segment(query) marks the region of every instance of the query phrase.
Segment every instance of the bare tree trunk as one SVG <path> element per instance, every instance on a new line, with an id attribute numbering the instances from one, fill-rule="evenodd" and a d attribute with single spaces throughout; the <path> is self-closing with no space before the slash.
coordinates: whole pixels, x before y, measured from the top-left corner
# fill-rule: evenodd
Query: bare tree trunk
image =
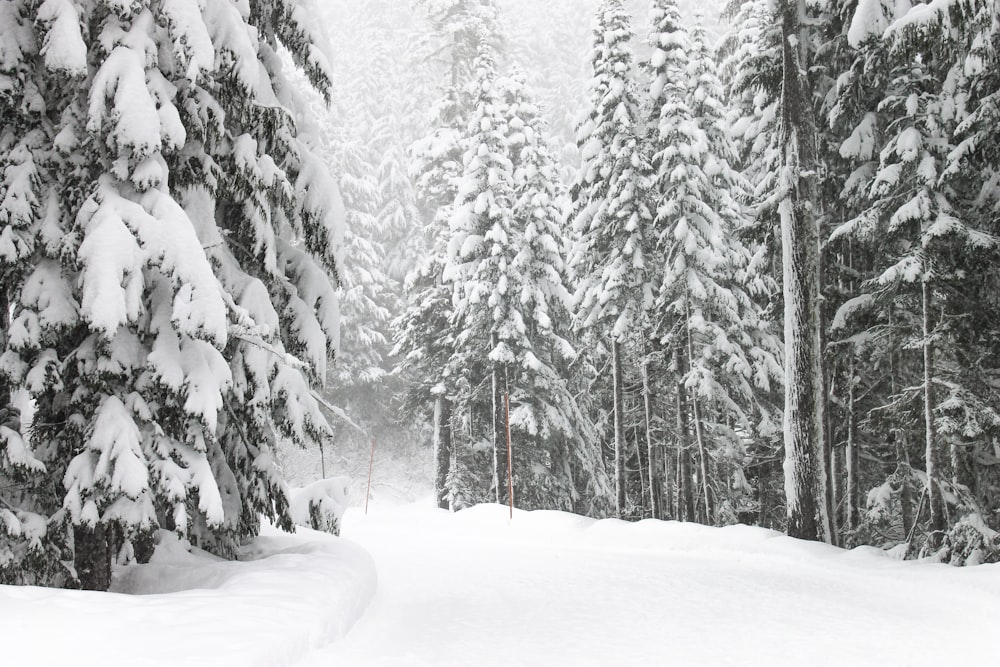
<path id="1" fill-rule="evenodd" d="M 977 487 L 977 476 L 975 473 L 975 462 L 969 451 L 956 439 L 952 438 L 950 444 L 950 456 L 952 468 L 952 482 L 956 485 L 967 487 L 974 495 Z"/>
<path id="2" fill-rule="evenodd" d="M 705 513 L 705 523 L 711 525 L 713 521 L 708 473 L 708 457 L 704 441 L 699 402 L 697 395 L 690 397 L 694 423 L 694 428 L 699 457 L 701 489 L 703 498 L 703 506 Z M 685 325 L 687 344 L 688 363 L 689 367 L 694 361 L 694 349 L 692 333 L 689 325 Z M 688 321 L 690 321 L 690 310 L 686 303 L 685 308 Z"/>
<path id="3" fill-rule="evenodd" d="M 933 412 L 935 403 L 933 379 L 934 350 L 931 336 L 932 330 L 930 319 L 930 291 L 929 278 L 925 277 L 921 284 L 922 292 L 923 370 L 924 390 L 924 409 L 926 457 L 927 492 L 930 522 L 928 542 L 931 548 L 938 547 L 946 526 L 943 503 L 938 479 L 937 458 Z"/>
<path id="4" fill-rule="evenodd" d="M 637 467 L 640 485 L 640 502 L 647 497 L 647 488 L 646 479 L 643 472 L 642 451 L 638 430 L 638 424 L 636 423 L 633 428 L 633 436 L 637 460 Z M 642 508 L 640 506 L 640 516 L 642 512 Z"/>
<path id="5" fill-rule="evenodd" d="M 674 501 L 674 490 L 676 487 L 676 461 L 672 459 L 669 449 L 664 448 L 663 453 L 663 491 L 662 495 L 663 501 L 663 519 L 677 519 L 677 508 Z"/>
<path id="6" fill-rule="evenodd" d="M 839 519 L 839 508 L 841 500 L 840 475 L 841 464 L 839 452 L 837 446 L 831 446 L 830 451 L 831 455 L 829 463 L 830 474 L 831 508 L 832 543 L 837 546 L 841 546 L 843 542 L 840 535 L 841 522 Z M 832 435 L 832 426 L 828 432 Z"/>
<path id="7" fill-rule="evenodd" d="M 855 367 L 854 350 L 852 349 L 849 365 L 847 407 L 847 433 L 845 455 L 845 465 L 847 473 L 845 523 L 847 531 L 852 537 L 859 527 L 859 496 L 858 469 L 859 459 L 858 455 L 855 382 Z"/>
<path id="8" fill-rule="evenodd" d="M 450 400 L 439 394 L 435 399 L 434 422 L 435 491 L 437 506 L 442 509 L 450 509 L 449 491 L 447 484 L 450 471 L 452 452 L 452 444 L 451 421 L 452 408 Z"/>
<path id="9" fill-rule="evenodd" d="M 112 550 L 109 544 L 110 538 L 110 530 L 103 524 L 99 523 L 95 526 L 91 527 L 80 525 L 73 528 L 74 546 L 74 564 L 82 590 L 105 591 L 109 589 L 111 581 L 111 568 Z"/>
<path id="10" fill-rule="evenodd" d="M 781 218 L 786 363 L 784 427 L 786 504 L 788 517 L 787 532 L 791 537 L 830 541 L 826 496 L 823 403 L 824 399 L 822 362 L 819 331 L 820 297 L 819 230 L 816 214 L 819 204 L 816 134 L 811 88 L 807 78 L 809 35 L 802 20 L 805 16 L 805 0 L 779 0 L 778 11 L 781 20 L 783 60 L 781 114 L 783 154 L 783 187 L 787 188 L 786 198 L 778 205 Z"/>
<path id="11" fill-rule="evenodd" d="M 759 503 L 757 525 L 766 528 L 771 528 L 768 513 L 768 509 L 770 501 L 769 486 L 768 482 L 771 472 L 771 463 L 761 463 L 759 476 L 758 491 Z"/>
<path id="12" fill-rule="evenodd" d="M 614 448 L 615 468 L 614 472 L 615 480 L 616 514 L 617 518 L 624 518 L 626 509 L 626 484 L 624 460 L 624 402 L 623 373 L 621 355 L 621 342 L 613 340 L 612 345 L 614 420 Z"/>
<path id="13" fill-rule="evenodd" d="M 502 364 L 493 363 L 491 374 L 492 402 L 492 440 L 493 462 L 493 480 L 495 487 L 495 500 L 498 505 L 507 503 L 506 454 L 506 427 L 504 395 L 506 391 L 506 368 Z M 497 342 L 496 334 L 491 336 L 492 348 L 496 348 Z"/>
<path id="14" fill-rule="evenodd" d="M 901 437 L 897 454 L 898 462 L 897 470 L 899 475 L 901 488 L 900 492 L 901 518 L 903 529 L 904 541 L 908 537 L 910 528 L 914 525 L 913 508 L 913 491 L 910 484 L 911 468 L 906 451 L 906 440 Z"/>
<path id="15" fill-rule="evenodd" d="M 683 509 L 683 520 L 690 521 L 695 521 L 696 517 L 692 484 L 691 463 L 688 448 L 689 435 L 686 411 L 687 407 L 686 389 L 684 385 L 684 377 L 686 373 L 684 365 L 684 357 L 679 346 L 675 353 L 677 362 L 678 378 L 676 396 L 676 412 L 678 451 L 678 492 L 677 513 L 680 520 Z"/>
<path id="16" fill-rule="evenodd" d="M 660 448 L 654 445 L 654 441 L 652 433 L 652 401 L 649 377 L 648 358 L 644 358 L 642 367 L 644 419 L 649 476 L 649 491 L 651 515 L 655 519 L 663 519 L 663 502 L 664 468 L 660 459 Z"/>

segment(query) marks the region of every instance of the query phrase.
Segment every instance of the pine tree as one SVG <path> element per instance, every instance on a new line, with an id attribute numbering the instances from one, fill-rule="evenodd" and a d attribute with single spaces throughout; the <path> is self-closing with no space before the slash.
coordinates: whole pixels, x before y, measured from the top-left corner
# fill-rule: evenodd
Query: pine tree
<path id="1" fill-rule="evenodd" d="M 663 22 L 656 40 L 673 48 L 654 52 L 654 63 L 664 63 L 654 86 L 653 148 L 657 177 L 652 188 L 658 204 L 655 223 L 660 254 L 664 259 L 664 273 L 657 294 L 663 342 L 677 350 L 682 386 L 678 386 L 682 420 L 687 418 L 685 403 L 690 405 L 691 425 L 698 451 L 700 494 L 706 520 L 714 521 L 722 503 L 731 517 L 735 501 L 724 491 L 713 491 L 709 484 L 716 478 L 711 463 L 723 470 L 723 479 L 742 472 L 742 440 L 727 426 L 734 423 L 751 432 L 760 409 L 758 394 L 769 392 L 772 380 L 780 378 L 777 346 L 752 296 L 748 276 L 749 254 L 734 233 L 743 223 L 745 212 L 737 199 L 747 188 L 730 163 L 735 155 L 725 127 L 721 88 L 700 29 L 693 30 L 691 43 L 677 33 L 676 12 L 654 12 Z"/>
<path id="2" fill-rule="evenodd" d="M 325 64 L 294 2 L 275 0 L 247 5 L 140 2 L 125 4 L 52 2 L 5 4 L 4 41 L 19 49 L 4 49 L 3 75 L 18 83 L 4 93 L 3 169 L 3 202 L 22 197 L 18 217 L 2 220 L 3 256 L 19 259 L 19 270 L 5 272 L 3 291 L 12 304 L 12 319 L 0 365 L 6 383 L 27 390 L 35 404 L 29 442 L 6 436 L 3 475 L 36 474 L 37 484 L 14 514 L 37 513 L 52 527 L 44 539 L 59 540 L 63 527 L 72 528 L 64 546 L 73 550 L 79 586 L 107 588 L 111 558 L 123 542 L 136 548 L 156 526 L 174 529 L 221 555 L 232 555 L 242 540 L 257 533 L 261 513 L 290 528 L 286 491 L 271 456 L 279 438 L 305 445 L 330 435 L 309 386 L 323 377 L 337 337 L 337 281 L 342 205 L 322 163 L 296 131 L 297 94 L 286 85 L 276 50 L 283 46 L 321 92 L 329 85 Z"/>
<path id="3" fill-rule="evenodd" d="M 650 241 L 648 228 L 652 215 L 645 201 L 650 168 L 647 156 L 643 154 L 642 136 L 629 42 L 632 36 L 629 20 L 620 0 L 607 0 L 599 6 L 594 34 L 593 74 L 589 115 L 579 129 L 577 143 L 580 148 L 583 162 L 571 192 L 573 200 L 573 227 L 580 240 L 572 260 L 574 270 L 580 281 L 577 291 L 577 317 L 581 327 L 596 328 L 609 338 L 614 382 L 615 462 L 616 510 L 620 517 L 626 513 L 626 488 L 624 452 L 623 344 L 632 330 L 648 331 L 648 311 L 652 304 L 652 296 L 648 288 L 646 254 Z"/>
<path id="4" fill-rule="evenodd" d="M 471 109 L 469 94 L 472 61 L 480 50 L 500 42 L 497 10 L 492 0 L 420 0 L 434 36 L 432 54 L 445 54 L 446 70 L 443 98 L 431 109 L 431 132 L 411 148 L 412 159 L 410 170 L 413 177 L 417 208 L 428 222 L 424 231 L 425 256 L 407 278 L 406 309 L 394 322 L 395 353 L 404 356 L 402 371 L 416 378 L 409 391 L 407 403 L 414 408 L 430 403 L 434 405 L 436 474 L 435 493 L 441 508 L 449 507 L 449 479 L 456 479 L 451 464 L 454 442 L 451 423 L 458 386 L 466 382 L 469 370 L 454 354 L 458 333 L 451 323 L 455 321 L 451 306 L 452 286 L 443 280 L 442 273 L 447 263 L 449 221 L 457 194 L 457 182 L 462 170 L 468 119 Z"/>
<path id="5" fill-rule="evenodd" d="M 979 184 L 990 180 L 989 160 L 977 163 L 980 173 L 970 174 L 971 163 L 990 153 L 992 140 L 980 135 L 981 144 L 973 150 L 969 130 L 983 119 L 975 91 L 989 89 L 970 80 L 985 71 L 976 61 L 989 53 L 968 47 L 983 28 L 982 17 L 956 21 L 953 32 L 936 33 L 932 18 L 902 19 L 887 33 L 892 11 L 876 3 L 856 11 L 847 37 L 858 50 L 857 62 L 840 87 L 835 119 L 845 124 L 839 152 L 854 163 L 847 190 L 856 206 L 855 216 L 835 231 L 834 239 L 856 241 L 866 252 L 865 277 L 842 306 L 835 320 L 840 328 L 863 326 L 871 333 L 874 323 L 888 322 L 888 335 L 875 335 L 875 351 L 890 360 L 894 380 L 887 401 L 874 409 L 888 410 L 898 445 L 899 466 L 887 482 L 904 489 L 900 498 L 901 542 L 909 541 L 920 519 L 908 486 L 923 486 L 929 512 L 925 538 L 929 552 L 967 538 L 949 533 L 945 497 L 970 497 L 968 467 L 960 440 L 979 438 L 997 422 L 979 389 L 978 364 L 965 354 L 976 344 L 963 327 L 948 325 L 993 308 L 989 300 L 967 301 L 969 296 L 983 294 L 980 267 L 997 254 L 996 230 L 981 207 L 992 198 Z M 922 451 L 912 453 L 915 459 L 923 458 L 925 473 L 919 480 L 910 470 L 908 444 L 922 442 Z M 981 514 L 975 503 L 962 500 L 958 513 Z M 874 112 L 863 103 L 871 98 L 879 101 Z M 920 411 L 904 409 L 919 398 Z M 951 457 L 944 457 L 944 442 L 949 441 Z M 869 513 L 882 519 L 884 507 Z M 946 398 L 937 396 L 943 386 Z"/>
<path id="6" fill-rule="evenodd" d="M 511 365 L 523 354 L 525 327 L 524 319 L 514 300 L 520 290 L 519 277 L 511 270 L 516 252 L 513 219 L 514 192 L 513 167 L 509 157 L 508 126 L 503 114 L 502 99 L 497 88 L 495 65 L 487 50 L 476 60 L 475 107 L 469 122 L 468 147 L 464 157 L 464 168 L 452 216 L 448 251 L 449 261 L 443 279 L 454 286 L 455 321 L 461 333 L 457 343 L 469 356 L 475 355 L 474 349 L 486 346 L 491 388 L 493 475 L 496 502 L 507 502 L 507 484 L 505 396 L 510 393 Z"/>
<path id="7" fill-rule="evenodd" d="M 392 312 L 396 310 L 396 286 L 386 274 L 386 252 L 382 242 L 383 234 L 378 215 L 382 204 L 380 186 L 372 151 L 363 136 L 348 137 L 343 134 L 332 142 L 337 149 L 333 162 L 346 209 L 344 251 L 353 260 L 343 273 L 339 296 L 343 322 L 338 360 L 331 372 L 333 390 L 329 396 L 334 403 L 345 408 L 355 421 L 363 425 L 369 425 L 390 408 L 384 386 L 388 374 L 389 324 Z"/>
<path id="8" fill-rule="evenodd" d="M 514 187 L 514 246 L 518 249 L 509 270 L 520 281 L 520 293 L 513 296 L 525 328 L 513 378 L 511 426 L 519 446 L 515 448 L 515 495 L 521 508 L 555 508 L 593 513 L 606 502 L 608 485 L 594 428 L 570 390 L 578 374 L 574 364 L 580 359 L 571 341 L 569 309 L 571 300 L 565 256 L 567 244 L 562 227 L 566 195 L 559 178 L 559 169 L 549 149 L 544 122 L 519 69 L 498 81 L 508 131 L 508 149 L 513 167 Z"/>
<path id="9" fill-rule="evenodd" d="M 776 17 L 782 28 L 782 68 L 780 112 L 780 145 L 782 158 L 778 193 L 773 198 L 780 216 L 785 318 L 785 469 L 788 534 L 796 537 L 829 541 L 831 537 L 825 498 L 824 395 L 821 342 L 819 228 L 819 152 L 812 83 L 807 75 L 813 54 L 812 34 L 802 22 L 806 14 L 804 3 L 798 0 L 785 0 L 776 6 Z"/>

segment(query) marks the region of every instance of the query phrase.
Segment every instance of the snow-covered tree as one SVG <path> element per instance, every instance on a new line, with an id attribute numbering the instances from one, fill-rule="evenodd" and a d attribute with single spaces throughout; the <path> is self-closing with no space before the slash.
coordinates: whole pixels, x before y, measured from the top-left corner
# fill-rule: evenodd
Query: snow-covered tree
<path id="1" fill-rule="evenodd" d="M 472 106 L 468 91 L 472 89 L 472 64 L 476 55 L 500 42 L 497 10 L 492 0 L 420 0 L 432 32 L 431 56 L 443 56 L 445 63 L 444 95 L 431 109 L 430 133 L 411 147 L 410 173 L 413 179 L 417 207 L 426 222 L 423 232 L 423 256 L 406 280 L 406 308 L 394 323 L 395 352 L 405 360 L 400 370 L 416 378 L 411 386 L 407 402 L 412 408 L 433 403 L 435 419 L 435 492 L 441 507 L 449 507 L 449 479 L 453 479 L 451 460 L 453 456 L 451 420 L 457 388 L 469 371 L 452 356 L 458 332 L 453 329 L 454 318 L 451 309 L 453 286 L 442 279 L 442 273 L 448 261 L 447 252 L 451 216 L 458 192 L 457 185 L 463 169 L 467 125 Z"/>
<path id="2" fill-rule="evenodd" d="M 448 251 L 449 261 L 442 278 L 454 286 L 454 317 L 460 333 L 457 339 L 459 352 L 471 356 L 486 345 L 491 387 L 493 482 L 497 503 L 507 499 L 507 485 L 505 396 L 510 393 L 510 368 L 525 351 L 525 323 L 516 299 L 520 292 L 520 276 L 512 270 L 516 252 L 513 212 L 514 200 L 514 175 L 509 153 L 508 126 L 492 56 L 486 50 L 476 60 L 474 110 L 469 120 L 469 133 L 463 172 L 450 222 Z"/>
<path id="3" fill-rule="evenodd" d="M 720 504 L 733 504 L 725 492 L 728 479 L 742 474 L 743 433 L 756 431 L 759 408 L 756 392 L 769 392 L 773 381 L 781 378 L 778 347 L 751 294 L 748 278 L 749 253 L 735 234 L 746 216 L 740 199 L 747 186 L 730 164 L 735 155 L 726 129 L 721 88 L 700 29 L 694 29 L 689 42 L 662 29 L 657 40 L 673 46 L 673 52 L 653 51 L 657 62 L 675 63 L 656 78 L 654 109 L 660 110 L 653 141 L 657 177 L 652 188 L 657 198 L 656 226 L 664 270 L 657 297 L 663 343 L 676 350 L 681 383 L 677 388 L 679 405 L 689 405 L 699 464 L 700 495 L 706 520 L 714 522 Z M 686 433 L 687 407 L 679 418 L 680 437 Z M 709 487 L 713 479 L 724 480 L 717 491 Z M 666 11 L 664 24 L 672 24 Z"/>
<path id="4" fill-rule="evenodd" d="M 19 262 L 17 271 L 6 271 L 3 290 L 13 313 L 0 365 L 7 386 L 25 389 L 35 412 L 18 439 L 5 432 L 5 472 L 29 469 L 40 478 L 26 510 L 43 517 L 56 537 L 59 526 L 69 526 L 77 570 L 66 577 L 86 587 L 106 588 L 112 555 L 159 526 L 185 533 L 198 544 L 226 556 L 258 529 L 261 513 L 288 527 L 287 494 L 271 454 L 281 438 L 304 445 L 329 437 L 329 428 L 311 393 L 311 385 L 323 378 L 338 337 L 337 287 L 343 206 L 325 167 L 296 129 L 300 104 L 283 71 L 277 50 L 285 48 L 319 91 L 329 84 L 326 61 L 312 40 L 304 8 L 289 0 L 269 0 L 244 4 L 146 1 L 124 2 L 4 2 L 2 75 L 5 79 L 3 144 L 4 202 L 22 198 L 17 217 L 4 217 L 0 253 Z"/>
<path id="5" fill-rule="evenodd" d="M 975 129 L 990 112 L 989 91 L 987 62 L 996 58 L 981 40 L 989 30 L 977 12 L 958 18 L 948 31 L 939 31 L 933 12 L 923 17 L 875 2 L 860 5 L 849 21 L 848 40 L 857 49 L 854 67 L 841 78 L 833 118 L 841 132 L 840 154 L 853 166 L 843 192 L 855 206 L 854 215 L 834 232 L 833 241 L 857 243 L 865 253 L 864 272 L 835 317 L 835 328 L 867 342 L 871 354 L 888 360 L 891 371 L 890 394 L 875 407 L 894 428 L 899 465 L 889 479 L 874 479 L 875 484 L 892 484 L 903 490 L 899 503 L 902 541 L 912 539 L 933 551 L 964 539 L 965 525 L 949 533 L 948 514 L 983 516 L 969 492 L 975 485 L 969 453 L 997 424 L 980 365 L 965 354 L 980 345 L 964 326 L 950 324 L 972 317 L 978 319 L 994 308 L 990 300 L 981 297 L 993 282 L 979 269 L 997 255 L 997 230 L 991 220 L 996 198 L 991 186 L 996 165 L 988 157 L 996 140 Z M 910 486 L 923 487 L 929 511 L 924 537 L 917 533 L 920 512 L 914 513 L 915 499 L 906 495 Z M 864 524 L 886 520 L 884 504 L 866 513 Z M 910 467 L 910 457 L 924 462 L 919 474 Z M 857 482 L 849 477 L 849 498 L 856 493 Z M 852 511 L 847 523 L 856 530 L 858 522 Z M 919 441 L 922 451 L 908 448 Z M 859 382 L 865 375 L 854 370 Z"/>
<path id="6" fill-rule="evenodd" d="M 644 151 L 630 44 L 633 35 L 628 16 L 620 0 L 606 0 L 599 5 L 594 33 L 593 75 L 588 116 L 579 128 L 577 142 L 581 150 L 582 165 L 571 191 L 573 201 L 572 224 L 579 240 L 571 261 L 578 279 L 576 316 L 582 328 L 594 328 L 610 340 L 614 386 L 615 458 L 616 509 L 620 517 L 626 512 L 626 487 L 624 463 L 623 344 L 631 333 L 648 331 L 648 313 L 653 301 L 647 273 L 646 253 L 652 240 L 648 228 L 653 216 L 646 198 L 650 167 Z"/>

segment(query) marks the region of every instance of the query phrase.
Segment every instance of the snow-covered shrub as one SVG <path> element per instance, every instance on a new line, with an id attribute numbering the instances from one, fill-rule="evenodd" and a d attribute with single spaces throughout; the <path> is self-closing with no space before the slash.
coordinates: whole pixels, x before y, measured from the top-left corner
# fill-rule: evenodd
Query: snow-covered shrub
<path id="1" fill-rule="evenodd" d="M 348 504 L 348 496 L 352 481 L 346 477 L 335 477 L 318 481 L 302 489 L 292 489 L 291 494 L 290 512 L 296 525 L 307 527 L 336 535 L 340 535 L 341 521 Z"/>
<path id="2" fill-rule="evenodd" d="M 941 548 L 933 557 L 954 565 L 974 565 L 1000 562 L 1000 533 L 989 528 L 979 514 L 972 513 L 964 516 L 944 534 Z"/>

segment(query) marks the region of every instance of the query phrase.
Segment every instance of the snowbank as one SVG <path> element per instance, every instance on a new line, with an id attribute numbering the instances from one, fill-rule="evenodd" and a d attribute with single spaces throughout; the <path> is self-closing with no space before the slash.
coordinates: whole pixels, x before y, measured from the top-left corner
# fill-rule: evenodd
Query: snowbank
<path id="1" fill-rule="evenodd" d="M 267 527 L 264 534 L 243 550 L 240 562 L 226 562 L 198 550 L 190 551 L 170 533 L 160 533 L 160 543 L 150 564 L 125 569 L 115 577 L 114 594 L 0 586 L 0 624 L 5 664 L 39 667 L 131 666 L 275 667 L 292 664 L 308 652 L 343 636 L 363 613 L 377 588 L 373 560 L 363 549 L 339 538 L 305 529 L 292 536 Z"/>

